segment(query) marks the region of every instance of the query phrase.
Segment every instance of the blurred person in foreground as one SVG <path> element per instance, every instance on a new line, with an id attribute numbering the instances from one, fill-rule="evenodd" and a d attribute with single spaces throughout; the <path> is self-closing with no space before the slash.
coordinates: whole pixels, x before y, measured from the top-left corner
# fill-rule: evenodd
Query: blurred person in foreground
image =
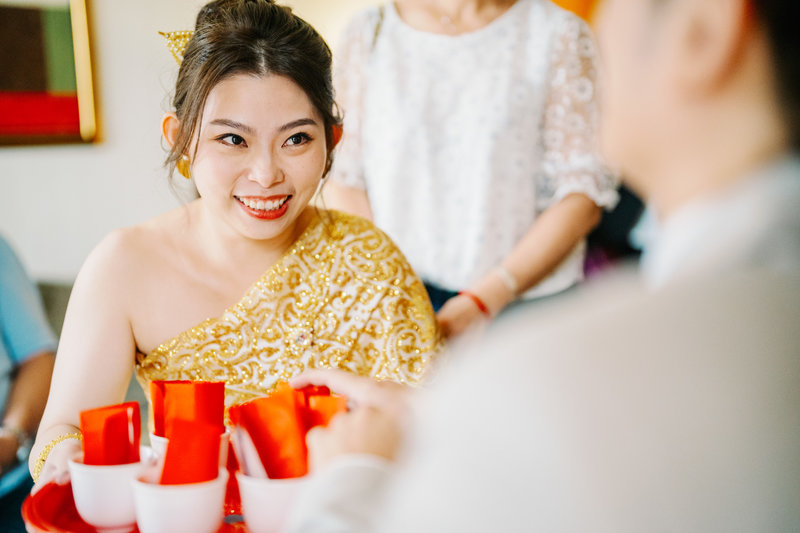
<path id="1" fill-rule="evenodd" d="M 295 511 L 292 531 L 716 531 L 787 532 L 800 530 L 800 305 L 800 62 L 800 35 L 793 28 L 800 15 L 800 4 L 769 0 L 608 0 L 601 4 L 598 20 L 599 43 L 607 71 L 603 133 L 607 154 L 656 209 L 662 230 L 647 252 L 643 266 L 644 284 L 622 277 L 547 310 L 516 314 L 476 348 L 458 356 L 433 388 L 412 399 L 400 388 L 372 384 L 346 374 L 307 373 L 293 384 L 322 383 L 351 396 L 358 407 L 308 437 L 316 477 Z"/>
<path id="2" fill-rule="evenodd" d="M 45 404 L 54 362 L 56 339 L 47 321 L 38 290 L 9 244 L 0 236 L 0 411 L 2 418 L 0 424 L 0 531 L 8 533 L 25 531 L 20 512 L 21 503 L 33 484 L 26 462 L 33 436 L 38 426 Z"/>

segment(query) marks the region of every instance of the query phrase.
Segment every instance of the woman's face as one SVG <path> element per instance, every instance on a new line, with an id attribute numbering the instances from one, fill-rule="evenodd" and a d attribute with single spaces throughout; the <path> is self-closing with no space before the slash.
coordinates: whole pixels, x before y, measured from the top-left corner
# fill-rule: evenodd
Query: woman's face
<path id="1" fill-rule="evenodd" d="M 296 221 L 310 201 L 324 173 L 327 155 L 324 124 L 320 115 L 303 90 L 289 78 L 275 75 L 259 76 L 237 74 L 224 80 L 213 88 L 206 101 L 197 138 L 191 172 L 205 209 L 220 222 L 246 238 L 258 240 L 282 239 L 294 231 Z"/>

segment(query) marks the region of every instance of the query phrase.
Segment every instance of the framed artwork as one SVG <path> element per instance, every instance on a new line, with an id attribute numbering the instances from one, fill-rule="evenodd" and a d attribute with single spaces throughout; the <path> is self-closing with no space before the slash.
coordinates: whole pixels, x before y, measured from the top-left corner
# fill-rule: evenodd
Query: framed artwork
<path id="1" fill-rule="evenodd" d="M 96 120 L 86 0 L 0 0 L 0 145 L 89 142 L 96 137 Z"/>

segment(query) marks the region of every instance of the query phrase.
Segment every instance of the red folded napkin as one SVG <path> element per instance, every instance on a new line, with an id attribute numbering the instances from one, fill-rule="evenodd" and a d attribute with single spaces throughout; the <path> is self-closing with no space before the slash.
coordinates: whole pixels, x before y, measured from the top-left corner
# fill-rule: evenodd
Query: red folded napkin
<path id="1" fill-rule="evenodd" d="M 327 387 L 307 387 L 299 391 L 305 397 L 307 429 L 318 426 L 326 427 L 335 415 L 347 410 L 347 398 L 342 396 L 335 396 L 331 394 Z"/>
<path id="2" fill-rule="evenodd" d="M 248 433 L 269 478 L 274 479 L 284 479 L 304 476 L 308 473 L 307 450 L 305 440 L 307 432 L 312 428 L 319 425 L 325 425 L 338 413 L 346 410 L 347 401 L 345 397 L 332 396 L 326 387 L 310 387 L 300 390 L 294 390 L 286 383 L 280 383 L 270 395 L 230 408 L 229 414 L 234 425 L 242 428 Z"/>
<path id="3" fill-rule="evenodd" d="M 295 391 L 286 385 L 281 385 L 268 397 L 260 398 L 232 408 L 229 411 L 233 425 L 244 427 L 252 440 L 269 478 L 280 479 L 304 476 L 307 472 L 304 423 L 297 412 Z"/>
<path id="4" fill-rule="evenodd" d="M 197 483 L 216 479 L 218 475 L 220 456 L 220 437 L 222 432 L 219 426 L 202 421 L 178 419 L 172 419 L 167 423 L 166 432 L 166 437 L 168 441 L 160 483 L 165 485 Z"/>
<path id="5" fill-rule="evenodd" d="M 93 409 L 80 412 L 80 427 L 83 438 L 82 446 L 84 457 L 84 463 L 88 465 L 114 465 L 134 463 L 140 461 L 139 450 L 141 425 L 139 405 L 135 402 L 127 402 L 121 404 Z"/>
<path id="6" fill-rule="evenodd" d="M 154 426 L 154 432 L 156 436 L 166 437 L 166 427 L 170 420 L 179 419 L 204 422 L 211 425 L 217 425 L 220 429 L 220 433 L 224 432 L 224 404 L 225 382 L 199 382 L 183 380 L 174 381 L 152 381 L 150 385 L 151 398 Z"/>

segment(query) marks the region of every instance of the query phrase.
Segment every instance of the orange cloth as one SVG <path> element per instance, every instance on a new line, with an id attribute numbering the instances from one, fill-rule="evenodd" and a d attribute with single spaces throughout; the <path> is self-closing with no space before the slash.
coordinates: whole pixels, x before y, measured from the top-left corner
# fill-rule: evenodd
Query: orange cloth
<path id="1" fill-rule="evenodd" d="M 563 8 L 573 12 L 585 20 L 589 22 L 598 2 L 597 0 L 553 0 L 555 4 L 556 4 Z"/>
<path id="2" fill-rule="evenodd" d="M 280 479 L 302 477 L 308 473 L 307 452 L 305 438 L 308 431 L 318 425 L 327 425 L 336 414 L 346 410 L 347 400 L 343 397 L 331 396 L 329 389 L 322 387 L 311 387 L 300 390 L 295 390 L 285 383 L 280 383 L 269 396 L 256 399 L 231 408 L 229 412 L 233 424 L 246 430 L 253 442 L 269 478 Z"/>
<path id="3" fill-rule="evenodd" d="M 135 402 L 127 402 L 122 404 L 87 410 L 80 413 L 80 427 L 83 438 L 82 444 L 85 464 L 90 465 L 114 465 L 134 463 L 140 461 L 139 452 L 141 424 L 139 404 Z"/>
<path id="4" fill-rule="evenodd" d="M 166 434 L 168 441 L 160 483 L 166 485 L 197 483 L 217 479 L 219 471 L 221 427 L 216 424 L 210 424 L 203 421 L 188 420 L 176 418 L 167 421 Z"/>
<path id="5" fill-rule="evenodd" d="M 177 381 L 151 381 L 150 389 L 153 418 L 153 431 L 156 436 L 167 437 L 166 428 L 171 420 L 179 419 L 202 422 L 219 427 L 219 433 L 224 432 L 224 404 L 225 386 L 224 382 L 197 382 L 181 380 Z"/>

